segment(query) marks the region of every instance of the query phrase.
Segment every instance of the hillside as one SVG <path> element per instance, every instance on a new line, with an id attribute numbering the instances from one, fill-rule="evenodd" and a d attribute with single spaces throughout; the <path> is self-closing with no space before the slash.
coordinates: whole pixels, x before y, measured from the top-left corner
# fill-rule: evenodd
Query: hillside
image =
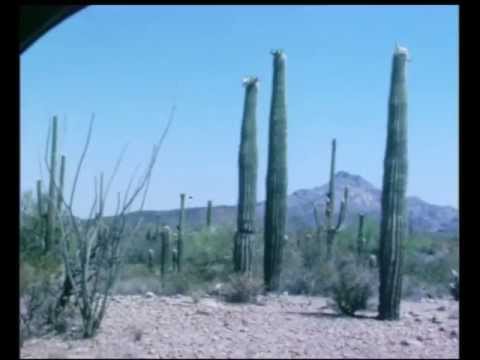
<path id="1" fill-rule="evenodd" d="M 351 223 L 356 220 L 359 213 L 363 213 L 375 221 L 379 221 L 381 208 L 381 191 L 366 180 L 359 176 L 350 174 L 344 171 L 338 171 L 335 176 L 336 182 L 335 207 L 338 212 L 344 189 L 347 185 L 349 189 L 349 199 L 346 223 Z M 458 231 L 459 217 L 458 210 L 448 206 L 440 206 L 428 203 L 417 197 L 407 197 L 409 217 L 411 222 L 412 231 L 419 232 L 454 234 Z M 290 233 L 302 229 L 314 227 L 313 208 L 314 203 L 320 208 L 320 213 L 323 220 L 324 206 L 329 183 L 310 189 L 300 189 L 290 194 L 287 199 L 288 211 L 287 228 Z M 135 221 L 141 215 L 145 224 L 167 224 L 174 229 L 178 222 L 178 209 L 173 210 L 132 212 L 128 216 L 128 221 Z M 236 217 L 236 206 L 222 206 L 213 206 L 212 214 L 214 224 L 234 226 Z M 194 208 L 186 208 L 186 221 L 190 229 L 195 229 L 204 225 L 206 217 L 206 207 L 198 207 Z M 257 207 L 257 215 L 258 227 L 263 228 L 262 219 L 264 211 L 264 202 L 258 202 Z"/>

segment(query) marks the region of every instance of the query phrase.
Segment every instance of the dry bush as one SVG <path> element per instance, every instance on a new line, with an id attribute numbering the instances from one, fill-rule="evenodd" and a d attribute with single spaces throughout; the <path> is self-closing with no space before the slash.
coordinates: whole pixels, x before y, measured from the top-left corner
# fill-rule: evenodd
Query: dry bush
<path id="1" fill-rule="evenodd" d="M 225 301 L 233 303 L 252 303 L 256 301 L 256 297 L 263 292 L 263 286 L 261 282 L 246 275 L 235 275 L 230 276 L 229 280 L 222 288 L 221 294 Z"/>

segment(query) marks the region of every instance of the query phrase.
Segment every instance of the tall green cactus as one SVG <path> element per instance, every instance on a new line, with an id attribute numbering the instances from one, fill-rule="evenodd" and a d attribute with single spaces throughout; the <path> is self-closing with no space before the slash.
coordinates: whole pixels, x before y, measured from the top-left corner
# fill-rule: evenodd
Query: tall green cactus
<path id="1" fill-rule="evenodd" d="M 42 182 L 41 180 L 37 180 L 36 186 L 37 194 L 37 210 L 39 218 L 42 219 L 44 214 L 43 210 L 42 189 Z"/>
<path id="2" fill-rule="evenodd" d="M 268 161 L 266 185 L 266 202 L 264 236 L 264 275 L 265 287 L 267 291 L 274 291 L 278 289 L 280 277 L 285 238 L 287 207 L 287 125 L 285 83 L 285 67 L 286 57 L 282 50 L 272 51 L 273 57 L 273 86 L 269 126 L 269 140 Z"/>
<path id="3" fill-rule="evenodd" d="M 177 250 L 177 261 L 176 268 L 178 272 L 181 272 L 182 265 L 183 247 L 183 241 L 184 219 L 185 197 L 186 196 L 183 192 L 181 195 L 180 193 L 180 207 L 179 220 L 178 229 Z"/>
<path id="4" fill-rule="evenodd" d="M 57 134 L 58 120 L 56 116 L 53 117 L 52 126 L 51 153 L 49 168 L 49 192 L 48 199 L 47 222 L 45 240 L 45 253 L 49 252 L 52 245 L 54 239 L 55 229 L 55 215 L 57 203 L 55 185 L 56 187 L 56 172 L 57 150 Z"/>
<path id="5" fill-rule="evenodd" d="M 210 199 L 207 203 L 207 210 L 206 221 L 206 225 L 207 229 L 211 229 L 212 221 L 212 202 Z"/>
<path id="6" fill-rule="evenodd" d="M 402 282 L 401 270 L 402 264 L 402 248 L 406 233 L 407 214 L 406 210 L 406 191 L 408 170 L 407 149 L 407 99 L 406 76 L 406 63 L 408 59 L 408 51 L 397 46 L 393 56 L 388 115 L 388 126 L 382 192 L 382 209 L 380 235 L 379 262 L 380 281 L 379 292 L 379 318 L 383 320 L 399 320 Z"/>
<path id="7" fill-rule="evenodd" d="M 258 161 L 256 131 L 256 110 L 258 87 L 258 79 L 254 77 L 244 79 L 245 92 L 245 96 L 243 116 L 241 131 L 241 137 L 239 153 L 239 193 L 237 215 L 237 230 L 234 240 L 234 252 L 233 256 L 235 272 L 251 274 L 252 266 L 252 247 L 255 236 L 256 227 L 255 220 L 257 185 L 257 175 Z"/>
<path id="8" fill-rule="evenodd" d="M 167 270 L 168 264 L 169 255 L 170 239 L 170 229 L 168 226 L 164 226 L 162 230 L 160 235 L 161 237 L 161 249 L 160 270 L 162 283 L 163 285 L 163 280 Z"/>
<path id="9" fill-rule="evenodd" d="M 328 261 L 332 259 L 332 249 L 336 235 L 340 231 L 345 219 L 346 215 L 348 200 L 348 187 L 345 187 L 343 199 L 341 203 L 337 224 L 335 225 L 333 220 L 335 209 L 335 174 L 336 152 L 336 139 L 332 139 L 332 147 L 330 169 L 329 190 L 327 194 L 327 201 L 325 211 L 326 225 L 325 229 L 326 233 L 326 239 L 327 251 L 326 253 Z"/>
<path id="10" fill-rule="evenodd" d="M 66 159 L 65 155 L 62 155 L 61 158 L 60 170 L 59 187 L 59 191 L 57 195 L 57 212 L 61 212 L 63 200 L 64 182 Z"/>

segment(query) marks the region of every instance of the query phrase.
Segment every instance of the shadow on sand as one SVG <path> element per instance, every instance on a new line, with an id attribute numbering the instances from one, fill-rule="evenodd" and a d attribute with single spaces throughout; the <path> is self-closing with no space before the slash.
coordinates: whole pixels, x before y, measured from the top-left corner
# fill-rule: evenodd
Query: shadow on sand
<path id="1" fill-rule="evenodd" d="M 378 318 L 376 315 L 372 315 L 356 314 L 354 316 L 350 316 L 344 315 L 340 313 L 334 313 L 326 311 L 321 310 L 319 311 L 310 311 L 312 312 L 304 311 L 288 311 L 284 312 L 285 314 L 294 315 L 298 315 L 310 317 L 325 318 L 350 318 L 378 320 Z"/>

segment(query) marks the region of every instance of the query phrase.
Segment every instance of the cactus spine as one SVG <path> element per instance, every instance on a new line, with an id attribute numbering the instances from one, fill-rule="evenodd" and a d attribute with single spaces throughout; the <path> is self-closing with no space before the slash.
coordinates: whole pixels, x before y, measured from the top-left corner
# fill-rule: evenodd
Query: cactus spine
<path id="1" fill-rule="evenodd" d="M 170 229 L 168 226 L 164 226 L 160 235 L 161 237 L 161 251 L 160 268 L 162 283 L 163 283 L 164 276 L 166 272 L 168 264 L 167 264 L 169 256 L 170 234 Z"/>
<path id="2" fill-rule="evenodd" d="M 330 169 L 329 191 L 327 194 L 327 200 L 325 212 L 326 222 L 327 258 L 329 261 L 332 257 L 332 249 L 335 237 L 339 231 L 340 231 L 345 219 L 347 209 L 348 197 L 348 187 L 345 187 L 343 199 L 341 203 L 337 224 L 335 226 L 333 219 L 335 208 L 335 173 L 336 151 L 336 139 L 332 139 L 332 147 Z"/>
<path id="3" fill-rule="evenodd" d="M 185 198 L 185 194 L 181 192 L 180 197 L 180 212 L 179 216 L 178 233 L 177 245 L 176 264 L 176 268 L 179 273 L 181 270 L 182 263 L 183 249 L 183 236 L 184 218 Z"/>
<path id="4" fill-rule="evenodd" d="M 206 223 L 207 229 L 211 229 L 212 219 L 212 202 L 210 199 L 207 203 L 207 208 Z"/>
<path id="5" fill-rule="evenodd" d="M 257 151 L 256 128 L 256 108 L 258 88 L 258 79 L 255 77 L 244 79 L 245 93 L 244 109 L 241 132 L 241 137 L 239 153 L 239 191 L 237 221 L 237 231 L 234 240 L 234 252 L 233 256 L 235 272 L 251 274 L 252 266 L 252 244 L 254 240 L 256 231 L 255 220 L 258 160 Z"/>
<path id="6" fill-rule="evenodd" d="M 380 278 L 379 297 L 379 318 L 383 320 L 399 320 L 402 279 L 401 275 L 402 257 L 402 247 L 406 234 L 406 192 L 408 168 L 407 157 L 407 95 L 405 69 L 408 54 L 406 50 L 397 46 L 393 57 L 390 94 L 389 99 L 388 126 L 382 192 L 382 210 L 380 234 L 379 263 Z"/>
<path id="7" fill-rule="evenodd" d="M 55 213 L 56 201 L 55 193 L 56 195 L 55 186 L 56 167 L 57 153 L 57 131 L 58 121 L 56 116 L 53 116 L 52 128 L 51 155 L 49 167 L 49 192 L 48 201 L 47 218 L 47 222 L 45 240 L 45 250 L 46 254 L 50 249 L 53 241 L 54 236 L 55 224 Z"/>
<path id="8" fill-rule="evenodd" d="M 278 289 L 281 269 L 283 248 L 285 239 L 287 182 L 287 126 L 285 84 L 285 63 L 286 57 L 282 50 L 273 51 L 273 86 L 269 126 L 269 140 L 268 161 L 266 185 L 266 204 L 264 234 L 264 278 L 266 290 L 273 291 Z"/>

